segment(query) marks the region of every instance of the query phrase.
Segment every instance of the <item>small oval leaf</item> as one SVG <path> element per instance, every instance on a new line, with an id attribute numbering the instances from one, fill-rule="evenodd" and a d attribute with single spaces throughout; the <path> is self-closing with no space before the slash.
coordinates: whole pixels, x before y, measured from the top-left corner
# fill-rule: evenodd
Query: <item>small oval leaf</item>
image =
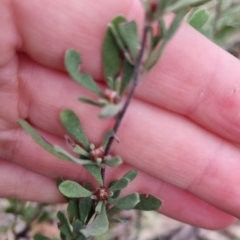
<path id="1" fill-rule="evenodd" d="M 118 156 L 116 156 L 110 159 L 104 160 L 104 164 L 105 164 L 110 167 L 116 167 L 123 163 L 122 158 Z"/>
<path id="2" fill-rule="evenodd" d="M 130 182 L 134 180 L 137 176 L 138 175 L 138 171 L 136 169 L 132 169 L 134 170 L 131 170 L 124 175 L 123 177 L 128 179 L 129 181 Z"/>
<path id="3" fill-rule="evenodd" d="M 133 193 L 126 196 L 119 198 L 115 199 L 109 198 L 108 201 L 111 205 L 112 204 L 118 208 L 124 210 L 130 210 L 134 208 L 139 202 L 140 201 L 139 194 L 137 193 Z"/>
<path id="4" fill-rule="evenodd" d="M 121 179 L 116 181 L 109 189 L 111 191 L 115 191 L 120 190 L 127 187 L 129 183 L 129 180 L 126 178 L 121 178 Z"/>
<path id="5" fill-rule="evenodd" d="M 137 25 L 135 21 L 132 21 L 128 22 L 119 24 L 119 30 L 122 38 L 134 62 L 136 61 L 138 54 L 138 44 L 139 44 L 138 40 Z"/>
<path id="6" fill-rule="evenodd" d="M 77 140 L 87 149 L 89 145 L 89 142 L 83 130 L 79 119 L 75 113 L 71 110 L 67 109 L 63 111 L 62 111 L 60 115 L 60 118 L 63 125 L 68 133 Z"/>
<path id="7" fill-rule="evenodd" d="M 93 195 L 93 193 L 84 188 L 79 184 L 78 183 L 73 181 L 68 180 L 63 182 L 59 185 L 59 189 L 62 194 L 67 197 L 74 198 L 89 197 Z"/>
<path id="8" fill-rule="evenodd" d="M 188 23 L 198 31 L 200 31 L 207 21 L 208 21 L 209 17 L 209 13 L 204 9 L 199 9 L 201 10 L 196 11 L 193 16 L 189 19 Z"/>
<path id="9" fill-rule="evenodd" d="M 140 202 L 133 208 L 137 210 L 150 211 L 158 211 L 162 204 L 162 201 L 154 196 L 153 195 L 141 194 L 140 195 Z"/>
<path id="10" fill-rule="evenodd" d="M 107 232 L 109 228 L 109 224 L 106 212 L 105 206 L 103 204 L 102 210 L 103 211 L 99 214 L 97 216 L 90 225 L 88 225 L 86 229 L 81 230 L 81 233 L 87 238 L 91 236 L 94 236 L 103 234 Z"/>
<path id="11" fill-rule="evenodd" d="M 84 165 L 85 169 L 97 180 L 101 187 L 102 185 L 103 187 L 103 182 L 102 178 L 101 171 L 100 167 L 96 165 Z"/>
<path id="12" fill-rule="evenodd" d="M 117 105 L 113 104 L 107 104 L 107 105 L 103 107 L 99 115 L 99 117 L 104 119 L 112 117 L 116 115 L 121 111 L 122 105 L 120 104 Z"/>
<path id="13" fill-rule="evenodd" d="M 79 66 L 81 63 L 81 57 L 77 51 L 72 49 L 68 50 L 67 51 L 65 57 L 65 65 L 67 70 L 69 74 L 76 82 L 93 92 L 100 96 L 102 96 L 102 92 L 101 91 L 95 82 L 90 75 L 86 74 L 81 74 L 79 71 Z"/>

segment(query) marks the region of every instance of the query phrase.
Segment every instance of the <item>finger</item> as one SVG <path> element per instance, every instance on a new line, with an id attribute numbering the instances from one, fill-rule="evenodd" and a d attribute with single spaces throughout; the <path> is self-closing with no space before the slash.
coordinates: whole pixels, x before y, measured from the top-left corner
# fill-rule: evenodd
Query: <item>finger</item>
<path id="1" fill-rule="evenodd" d="M 145 103 L 134 100 L 121 129 L 119 135 L 122 143 L 115 148 L 115 152 L 121 155 L 126 162 L 164 181 L 190 191 L 206 201 L 236 216 L 240 216 L 238 210 L 240 206 L 237 200 L 239 198 L 240 192 L 237 186 L 239 162 L 239 150 L 230 143 L 207 132 L 187 119 L 155 107 Z M 47 132 L 52 132 L 59 136 L 64 136 L 64 132 L 59 122 L 59 110 L 70 107 L 81 116 L 81 120 L 91 141 L 95 143 L 101 139 L 104 130 L 106 130 L 108 122 L 100 122 L 95 118 L 96 112 L 88 110 L 85 104 L 80 105 L 74 100 L 70 103 L 62 97 L 66 88 L 73 94 L 72 97 L 78 92 L 74 85 L 65 80 L 65 74 L 55 78 L 50 75 L 46 77 L 52 70 L 45 71 L 42 69 L 36 76 L 37 87 L 32 84 L 26 84 L 37 99 L 41 99 L 41 92 L 45 92 L 43 100 L 44 104 L 35 105 L 35 101 L 30 101 L 32 105 L 30 108 L 30 118 L 33 124 Z M 47 84 L 41 76 L 41 71 L 46 79 L 51 79 L 52 86 Z M 58 87 L 58 91 L 53 94 L 51 90 L 54 88 L 54 84 Z M 231 194 L 232 198 L 230 200 L 223 192 Z M 28 79 L 24 75 L 21 79 Z M 35 94 L 34 88 L 39 90 Z M 39 112 L 44 113 L 39 116 Z M 45 89 L 48 85 L 49 90 Z M 57 106 L 53 103 L 58 102 Z"/>
<path id="2" fill-rule="evenodd" d="M 164 57 L 145 79 L 137 94 L 138 97 L 146 101 L 155 105 L 185 116 L 207 129 L 231 141 L 239 142 L 240 132 L 240 124 L 238 111 L 240 104 L 239 89 L 240 67 L 240 61 L 210 41 L 186 24 L 183 24 L 181 28 L 174 37 L 167 47 Z"/>
<path id="3" fill-rule="evenodd" d="M 149 194 L 153 194 L 164 199 L 164 204 L 160 211 L 160 212 L 178 220 L 197 226 L 210 229 L 217 229 L 225 227 L 236 221 L 235 218 L 217 209 L 192 195 L 189 192 L 180 190 L 175 187 L 160 181 L 141 172 L 138 180 L 133 182 L 130 187 L 124 192 L 125 194 L 138 190 L 142 193 L 147 191 Z M 35 173 L 12 163 L 0 160 L 1 167 L 0 170 L 0 197 L 10 198 L 47 203 L 54 203 L 63 202 L 63 198 L 57 189 L 56 185 L 56 181 Z M 124 167 L 113 174 L 117 178 L 121 177 L 124 172 L 130 168 Z M 71 169 L 76 169 L 76 164 L 75 166 Z M 87 181 L 85 177 L 83 181 Z M 49 162 L 49 163 L 51 167 L 51 162 Z"/>
<path id="4" fill-rule="evenodd" d="M 51 203 L 60 202 L 64 202 L 64 199 L 59 192 L 56 186 L 56 181 L 52 179 L 43 176 L 27 170 L 21 167 L 7 161 L 0 160 L 0 166 L 1 164 L 0 173 L 0 197 L 5 198 L 9 198 L 40 202 Z"/>

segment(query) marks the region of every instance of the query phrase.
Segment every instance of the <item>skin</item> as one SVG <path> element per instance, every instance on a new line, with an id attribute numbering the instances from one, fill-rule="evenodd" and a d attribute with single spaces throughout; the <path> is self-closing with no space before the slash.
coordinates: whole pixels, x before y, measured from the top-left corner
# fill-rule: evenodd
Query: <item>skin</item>
<path id="1" fill-rule="evenodd" d="M 178 220 L 203 228 L 216 229 L 227 227 L 240 217 L 240 174 L 240 151 L 238 146 L 240 135 L 240 97 L 239 93 L 240 65 L 239 61 L 211 42 L 186 24 L 182 24 L 180 29 L 169 44 L 160 63 L 147 75 L 138 90 L 125 117 L 118 135 L 122 144 L 115 143 L 112 150 L 123 157 L 125 164 L 117 170 L 108 170 L 106 182 L 121 176 L 128 170 L 136 167 L 139 171 L 139 177 L 131 184 L 125 193 L 133 191 L 144 192 L 156 195 L 165 201 L 160 212 Z M 103 79 L 101 56 L 101 46 L 107 24 L 114 16 L 121 14 L 138 21 L 140 26 L 144 15 L 138 0 L 120 0 L 83 1 L 75 0 L 69 1 L 27 0 L 23 1 L 11 0 L 1 0 L 0 5 L 0 149 L 0 197 L 9 197 L 26 200 L 51 203 L 64 202 L 63 198 L 56 188 L 56 178 L 61 177 L 81 182 L 89 176 L 87 172 L 79 166 L 56 159 L 38 146 L 19 126 L 16 122 L 18 118 L 27 119 L 48 141 L 65 146 L 64 137 L 65 132 L 59 121 L 59 114 L 63 109 L 70 108 L 77 113 L 90 140 L 98 144 L 105 130 L 113 125 L 113 121 L 102 121 L 97 119 L 98 109 L 76 101 L 78 96 L 90 94 L 69 78 L 64 69 L 63 62 L 64 53 L 69 48 L 75 48 L 81 53 L 83 60 L 83 71 L 91 74 L 102 85 Z"/>

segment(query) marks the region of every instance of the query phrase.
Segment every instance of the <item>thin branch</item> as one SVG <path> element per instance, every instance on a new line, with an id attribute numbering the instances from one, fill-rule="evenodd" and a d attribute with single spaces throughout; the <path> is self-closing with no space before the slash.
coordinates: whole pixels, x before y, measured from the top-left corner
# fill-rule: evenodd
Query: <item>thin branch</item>
<path id="1" fill-rule="evenodd" d="M 141 46 L 138 57 L 136 63 L 134 71 L 132 83 L 129 93 L 122 109 L 118 115 L 116 116 L 116 120 L 115 124 L 113 128 L 113 135 L 109 138 L 105 151 L 105 155 L 108 155 L 114 139 L 114 134 L 115 136 L 122 122 L 124 116 L 128 108 L 134 93 L 139 82 L 141 78 L 142 63 L 144 54 L 145 47 L 147 42 L 147 36 L 151 28 L 152 27 L 147 24 L 145 24 L 143 31 L 143 35 L 142 39 Z M 105 167 L 101 169 L 102 178 L 104 182 L 105 175 L 106 167 Z"/>

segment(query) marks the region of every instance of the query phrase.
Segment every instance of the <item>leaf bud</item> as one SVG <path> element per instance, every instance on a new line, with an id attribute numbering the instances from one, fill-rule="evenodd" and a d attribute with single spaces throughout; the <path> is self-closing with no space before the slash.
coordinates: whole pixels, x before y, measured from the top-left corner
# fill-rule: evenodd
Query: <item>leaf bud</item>
<path id="1" fill-rule="evenodd" d="M 120 101 L 120 96 L 117 92 L 110 89 L 106 89 L 104 92 L 104 96 L 110 103 L 114 104 L 118 104 Z"/>
<path id="2" fill-rule="evenodd" d="M 103 159 L 104 155 L 104 150 L 102 146 L 96 149 L 93 149 L 89 154 L 90 159 L 96 161 L 98 160 L 99 162 L 99 159 Z"/>

